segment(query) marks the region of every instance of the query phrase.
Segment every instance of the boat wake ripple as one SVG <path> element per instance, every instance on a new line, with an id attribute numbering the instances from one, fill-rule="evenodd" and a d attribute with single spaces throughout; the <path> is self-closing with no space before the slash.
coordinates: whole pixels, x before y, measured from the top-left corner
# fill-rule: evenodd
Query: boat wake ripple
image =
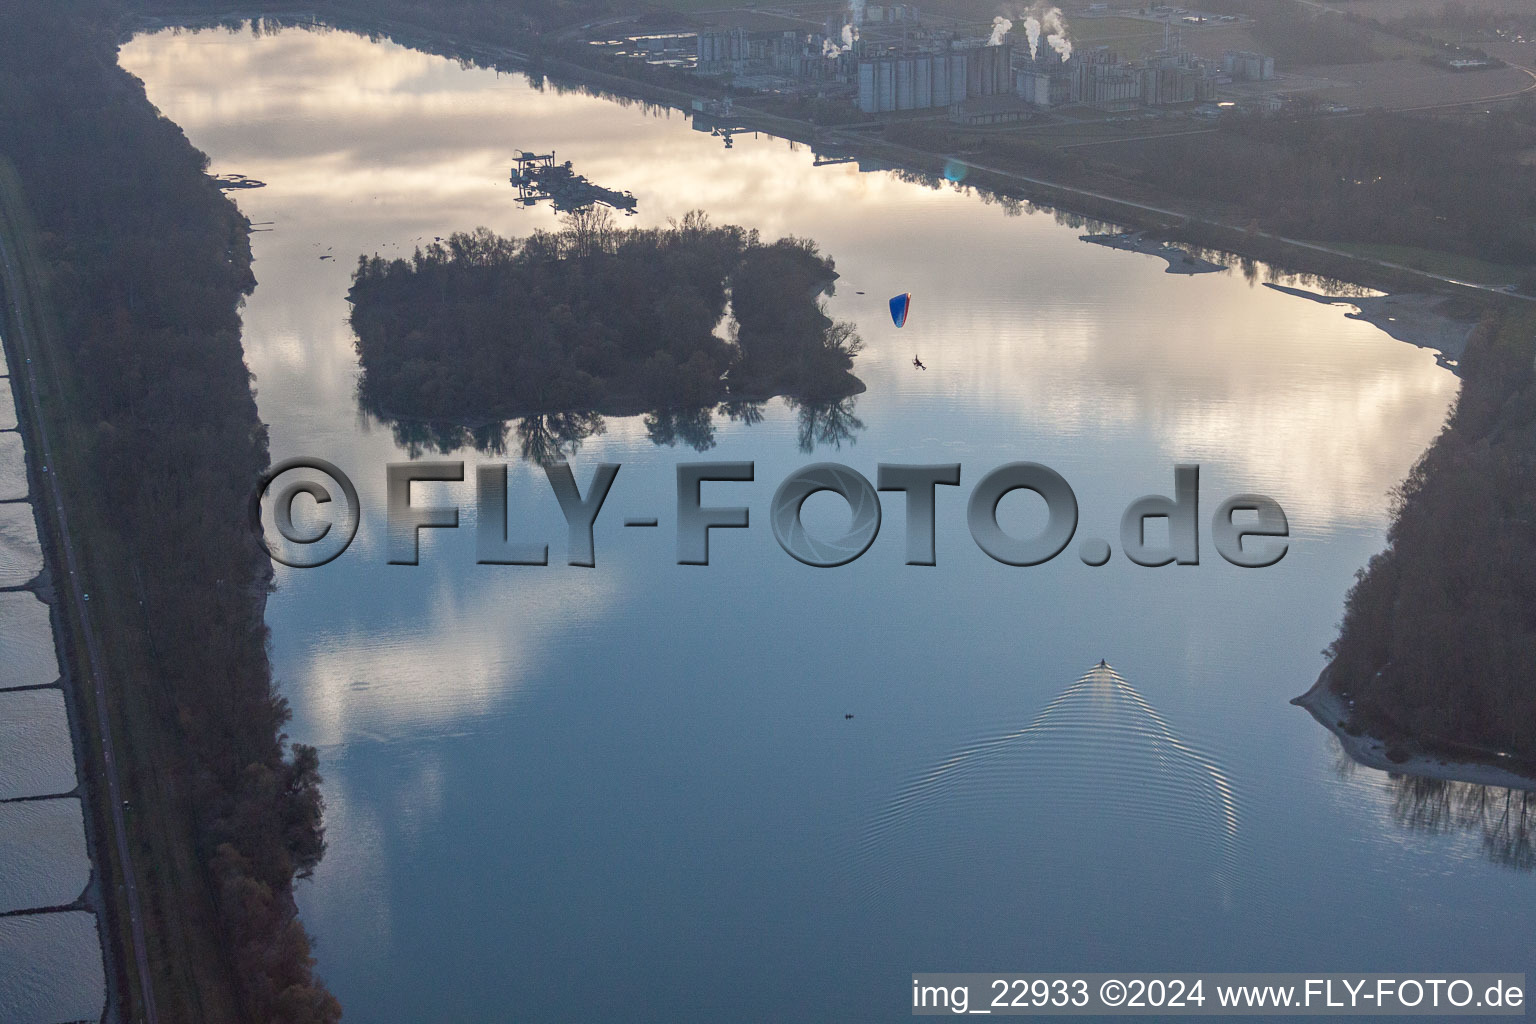
<path id="1" fill-rule="evenodd" d="M 865 828 L 856 859 L 864 898 L 877 899 L 899 870 L 936 868 L 938 860 L 978 869 L 978 858 L 1013 858 L 1010 868 L 1049 867 L 1075 874 L 1091 873 L 1097 857 L 1118 857 L 1133 867 L 1203 873 L 1223 900 L 1231 898 L 1241 863 L 1240 804 L 1231 782 L 1215 760 L 1180 737 L 1158 711 L 1115 670 L 1102 662 L 1055 698 L 1024 728 L 970 742 L 912 778 Z"/>

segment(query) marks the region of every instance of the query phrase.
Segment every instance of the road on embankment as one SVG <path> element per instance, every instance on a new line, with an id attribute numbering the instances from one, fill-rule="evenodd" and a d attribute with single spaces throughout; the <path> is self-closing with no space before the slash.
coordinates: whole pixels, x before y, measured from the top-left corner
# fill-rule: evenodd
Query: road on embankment
<path id="1" fill-rule="evenodd" d="M 44 368 L 37 337 L 39 311 L 32 308 L 37 282 L 21 259 L 19 241 L 6 230 L 17 231 L 14 217 L 5 216 L 7 206 L 14 211 L 23 200 L 20 195 L 0 196 L 0 288 L 5 295 L 9 325 L 8 337 L 13 341 L 11 376 L 19 417 L 44 490 L 37 507 L 53 522 L 60 564 L 53 566 L 56 592 L 71 604 L 79 635 L 74 637 L 84 655 L 89 684 L 95 708 L 104 771 L 89 789 L 100 798 L 104 781 L 122 894 L 125 902 L 143 1024 L 159 1024 L 152 984 L 137 876 L 133 868 L 106 694 L 105 658 L 91 617 L 86 582 L 79 568 L 58 479 L 58 466 L 40 396 L 38 379 Z M 71 684 L 76 661 L 68 658 L 63 660 L 66 686 Z M 86 750 L 80 752 L 81 766 L 93 763 Z M 104 878 L 104 888 L 112 882 Z"/>
<path id="2" fill-rule="evenodd" d="M 1015 171 L 979 163 L 964 157 L 954 157 L 969 169 L 1003 180 L 1019 183 L 1045 193 L 1043 201 L 1070 209 L 1073 197 L 1092 200 L 1096 206 L 1122 211 L 1128 215 L 1149 214 L 1174 225 L 1202 227 L 1245 234 L 1251 238 L 1350 261 L 1355 264 L 1369 266 L 1409 275 L 1431 282 L 1528 303 L 1536 302 L 1536 297 L 1431 272 L 1400 263 L 1362 255 L 1330 246 L 1201 218 L 1184 211 L 1136 201 L 1106 193 L 1038 178 Z M 857 149 L 881 149 L 893 152 L 920 167 L 946 158 L 942 155 L 883 140 L 875 141 L 846 130 L 828 129 L 819 137 Z M 751 114 L 743 110 L 743 120 L 750 120 Z"/>

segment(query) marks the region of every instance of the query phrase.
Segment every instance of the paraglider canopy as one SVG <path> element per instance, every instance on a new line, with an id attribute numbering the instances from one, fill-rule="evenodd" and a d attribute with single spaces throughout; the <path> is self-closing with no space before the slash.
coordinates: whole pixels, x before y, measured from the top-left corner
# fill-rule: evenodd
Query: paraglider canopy
<path id="1" fill-rule="evenodd" d="M 907 318 L 911 295 L 910 293 L 903 293 L 890 299 L 889 305 L 892 318 L 894 323 L 897 328 L 904 326 Z"/>

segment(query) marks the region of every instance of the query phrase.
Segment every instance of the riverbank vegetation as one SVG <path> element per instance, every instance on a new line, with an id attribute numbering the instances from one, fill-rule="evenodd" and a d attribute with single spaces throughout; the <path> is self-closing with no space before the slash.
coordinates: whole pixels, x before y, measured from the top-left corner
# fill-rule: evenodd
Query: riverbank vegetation
<path id="1" fill-rule="evenodd" d="M 88 588 L 101 645 L 118 772 L 131 809 L 127 817 L 159 1017 L 168 1021 L 330 1022 L 341 1016 L 337 1002 L 314 976 L 309 941 L 295 911 L 293 880 L 312 871 L 324 850 L 317 755 L 313 749 L 284 742 L 288 707 L 273 687 L 263 615 L 272 570 L 248 515 L 249 494 L 269 460 L 241 348 L 238 306 L 253 286 L 246 222 L 206 173 L 206 158 L 148 102 L 141 83 L 116 65 L 116 30 L 121 8 L 98 0 L 60 0 L 0 7 L 0 150 L 10 162 L 0 176 L 7 247 L 22 267 L 5 298 L 32 308 L 42 409 L 54 440 L 80 573 L 69 583 Z M 95 844 L 106 876 L 107 923 L 116 934 L 123 1019 L 141 1020 L 134 975 L 122 968 L 128 933 L 109 844 Z M 88 778 L 104 771 L 92 714 L 80 716 L 88 740 L 80 754 Z M 105 810 L 89 800 L 98 835 L 107 834 Z M 81 638 L 76 623 L 71 662 L 79 680 Z M 75 700 L 92 701 L 89 686 L 76 685 Z"/>
<path id="2" fill-rule="evenodd" d="M 1382 258 L 1360 247 L 1395 248 L 1405 266 L 1457 276 L 1473 265 L 1469 279 L 1536 292 L 1536 191 L 1530 188 L 1529 152 L 1536 147 L 1536 98 L 1477 118 L 1455 119 L 1377 111 L 1354 116 L 1227 117 L 1205 133 L 1117 139 L 1095 127 L 1085 143 L 1084 127 L 1043 127 L 1027 133 L 978 133 L 931 122 L 901 122 L 884 130 L 888 141 L 927 153 L 964 150 L 976 164 L 1014 173 L 1041 175 L 1064 186 L 1186 211 L 1191 221 L 1175 233 L 1194 241 L 1388 288 L 1425 287 L 1423 279 L 1391 280 L 1391 270 L 1370 261 Z M 1104 216 L 1155 222 L 1158 218 L 1113 203 Z M 1283 244 L 1285 237 L 1339 248 L 1337 257 Z M 1061 201 L 1094 210 L 1094 202 L 1066 194 Z M 1478 181 L 1476 189 L 1447 187 L 1452 181 Z M 985 173 L 973 173 L 967 181 L 986 181 Z"/>
<path id="3" fill-rule="evenodd" d="M 359 389 L 363 406 L 385 417 L 477 424 L 533 414 L 581 411 L 619 413 L 704 407 L 721 401 L 759 401 L 776 395 L 827 401 L 859 392 L 863 386 L 850 372 L 861 343 L 850 324 L 826 317 L 819 298 L 836 276 L 833 262 L 806 239 L 785 238 L 768 244 L 738 225 L 714 226 L 698 211 L 666 229 L 618 229 L 600 206 L 575 213 L 562 230 L 509 240 L 482 228 L 418 250 L 409 260 L 360 257 L 349 296 L 362 373 Z M 733 317 L 730 339 L 716 333 L 729 305 Z"/>
<path id="4" fill-rule="evenodd" d="M 1330 647 L 1332 687 L 1355 702 L 1352 726 L 1401 746 L 1465 756 L 1501 752 L 1536 765 L 1536 372 L 1536 314 L 1511 312 L 1491 317 L 1477 330 L 1462 361 L 1463 390 L 1444 431 L 1397 490 L 1387 548 L 1363 569 L 1348 597 L 1339 636 Z"/>
<path id="5" fill-rule="evenodd" d="M 1167 194 L 1226 201 L 1250 211 L 1264 228 L 1294 237 L 1422 247 L 1507 264 L 1536 265 L 1536 195 L 1525 156 L 1536 143 L 1536 102 L 1528 101 L 1479 119 L 1457 120 L 1378 112 L 1346 119 L 1304 118 L 1258 118 L 1232 121 L 1211 134 L 1148 140 L 1127 155 L 1141 182 Z M 1450 182 L 1477 182 L 1477 188 L 1450 187 Z"/>

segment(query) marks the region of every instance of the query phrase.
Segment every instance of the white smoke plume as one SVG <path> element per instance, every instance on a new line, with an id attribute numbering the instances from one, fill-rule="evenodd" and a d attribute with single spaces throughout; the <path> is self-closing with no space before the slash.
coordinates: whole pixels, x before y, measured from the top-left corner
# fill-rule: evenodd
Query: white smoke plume
<path id="1" fill-rule="evenodd" d="M 1013 27 L 1013 23 L 1005 17 L 995 16 L 993 22 L 991 33 L 987 43 L 988 46 L 998 46 L 1002 45 L 1004 38 Z"/>
<path id="2" fill-rule="evenodd" d="M 845 24 L 842 29 L 843 50 L 847 51 L 852 49 L 853 45 L 859 38 L 859 31 L 853 24 Z"/>
<path id="3" fill-rule="evenodd" d="M 823 39 L 823 57 L 830 59 L 836 59 L 842 52 L 841 48 L 830 38 Z"/>
<path id="4" fill-rule="evenodd" d="M 1038 3 L 1023 16 L 1025 32 L 1028 39 L 1031 59 L 1038 57 L 1040 39 L 1044 34 L 1047 45 L 1059 55 L 1063 61 L 1069 59 L 1073 50 L 1066 23 L 1059 7 Z"/>

